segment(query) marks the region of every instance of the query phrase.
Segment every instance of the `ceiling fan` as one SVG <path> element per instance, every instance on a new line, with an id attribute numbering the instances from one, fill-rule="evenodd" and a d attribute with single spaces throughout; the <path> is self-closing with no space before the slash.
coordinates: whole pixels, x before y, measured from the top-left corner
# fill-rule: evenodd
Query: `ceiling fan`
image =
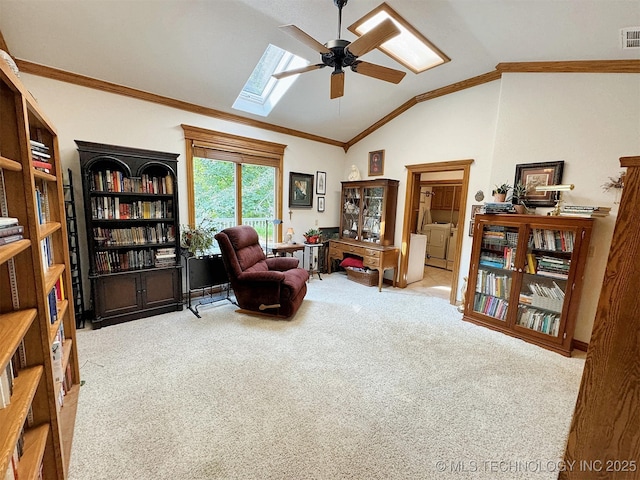
<path id="1" fill-rule="evenodd" d="M 342 8 L 347 4 L 348 0 L 334 0 L 334 4 L 338 7 L 338 39 L 322 44 L 294 25 L 286 25 L 279 27 L 283 31 L 321 54 L 322 63 L 315 64 L 274 74 L 274 78 L 278 79 L 323 68 L 327 66 L 334 69 L 331 76 L 330 98 L 334 99 L 344 95 L 344 68 L 350 67 L 353 72 L 396 84 L 404 78 L 406 72 L 359 60 L 361 56 L 376 48 L 388 40 L 398 35 L 400 31 L 391 19 L 386 19 L 371 30 L 352 42 L 340 38 L 342 18 Z"/>

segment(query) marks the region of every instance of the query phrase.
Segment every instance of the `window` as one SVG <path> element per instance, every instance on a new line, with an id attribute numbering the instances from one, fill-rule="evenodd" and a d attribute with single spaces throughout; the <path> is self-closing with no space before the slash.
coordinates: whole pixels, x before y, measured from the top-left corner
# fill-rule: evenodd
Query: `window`
<path id="1" fill-rule="evenodd" d="M 282 214 L 282 157 L 286 146 L 187 126 L 183 125 L 187 147 L 187 180 L 189 204 L 189 225 L 199 225 L 204 221 L 212 223 L 219 230 L 232 226 L 241 224 L 253 226 L 258 233 L 262 244 L 266 247 L 277 242 L 281 237 L 281 227 L 274 219 L 280 219 Z"/>
<path id="2" fill-rule="evenodd" d="M 270 44 L 263 54 L 233 105 L 233 108 L 239 110 L 267 117 L 271 111 L 296 79 L 297 75 L 278 80 L 271 76 L 275 73 L 308 65 L 308 61 L 276 46 Z"/>

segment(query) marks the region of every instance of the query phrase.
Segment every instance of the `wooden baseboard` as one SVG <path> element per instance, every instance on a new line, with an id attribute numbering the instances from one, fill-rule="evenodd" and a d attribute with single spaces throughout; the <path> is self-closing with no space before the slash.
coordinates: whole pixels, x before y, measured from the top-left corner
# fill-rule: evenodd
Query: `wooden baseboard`
<path id="1" fill-rule="evenodd" d="M 578 350 L 582 351 L 587 352 L 588 347 L 588 343 L 573 339 L 572 344 L 572 348 Z"/>

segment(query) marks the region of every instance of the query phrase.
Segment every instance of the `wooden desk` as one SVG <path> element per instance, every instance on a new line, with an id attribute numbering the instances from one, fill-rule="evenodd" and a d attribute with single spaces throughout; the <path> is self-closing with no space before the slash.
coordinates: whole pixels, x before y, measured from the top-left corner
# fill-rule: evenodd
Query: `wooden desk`
<path id="1" fill-rule="evenodd" d="M 379 279 L 378 286 L 380 292 L 382 287 L 384 272 L 387 269 L 394 269 L 393 286 L 396 286 L 397 269 L 399 254 L 399 248 L 392 246 L 383 246 L 378 244 L 345 239 L 340 240 L 331 240 L 329 247 L 329 260 L 328 273 L 331 273 L 332 261 L 334 259 L 342 260 L 345 254 L 362 257 L 364 266 L 373 269 L 377 269 L 379 273 Z"/>
<path id="2" fill-rule="evenodd" d="M 300 251 L 305 249 L 305 245 L 301 243 L 291 243 L 293 244 L 285 243 L 277 243 L 272 248 L 272 252 L 276 255 L 285 256 L 289 253 L 292 257 L 295 251 Z"/>

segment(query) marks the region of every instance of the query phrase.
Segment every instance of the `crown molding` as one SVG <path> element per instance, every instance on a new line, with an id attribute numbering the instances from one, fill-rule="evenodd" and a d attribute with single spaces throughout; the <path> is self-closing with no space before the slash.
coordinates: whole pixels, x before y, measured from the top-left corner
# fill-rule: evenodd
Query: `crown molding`
<path id="1" fill-rule="evenodd" d="M 85 76 L 19 59 L 15 59 L 18 67 L 23 72 L 85 87 L 147 101 L 222 120 L 254 127 L 343 148 L 346 154 L 349 148 L 419 103 L 500 79 L 503 73 L 640 73 L 640 60 L 603 60 L 536 62 L 511 62 L 499 63 L 493 71 L 417 95 L 413 97 L 377 121 L 347 142 L 340 141 L 300 131 L 190 103 Z M 0 48 L 4 42 L 0 31 Z"/>

